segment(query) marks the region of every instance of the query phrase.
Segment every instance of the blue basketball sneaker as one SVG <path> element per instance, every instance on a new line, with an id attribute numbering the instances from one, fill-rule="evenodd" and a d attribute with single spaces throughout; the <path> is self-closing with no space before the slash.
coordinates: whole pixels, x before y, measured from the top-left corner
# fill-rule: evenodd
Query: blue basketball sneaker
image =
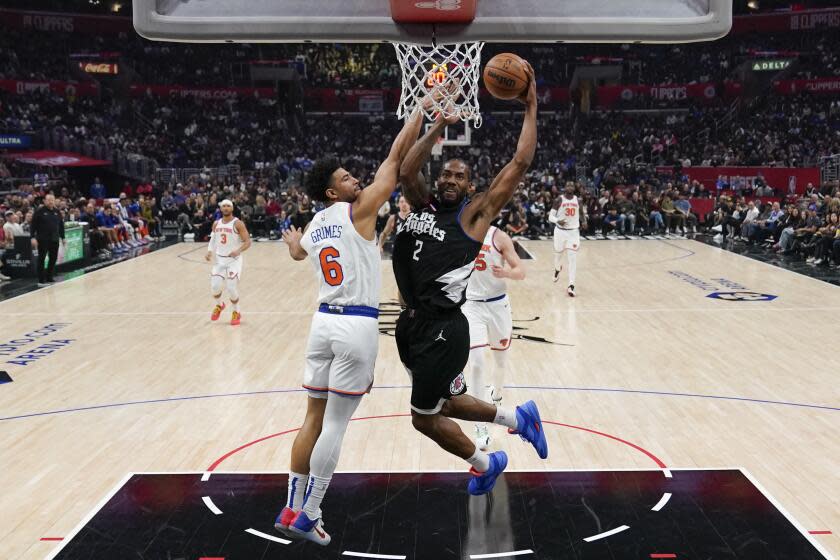
<path id="1" fill-rule="evenodd" d="M 472 495 L 482 495 L 491 491 L 495 485 L 498 476 L 502 474 L 508 463 L 508 458 L 505 452 L 500 451 L 489 454 L 490 466 L 486 472 L 480 473 L 471 467 L 470 472 L 474 477 L 468 482 L 468 492 Z"/>
<path id="2" fill-rule="evenodd" d="M 544 434 L 542 423 L 537 405 L 531 400 L 516 408 L 517 424 L 518 430 L 508 430 L 510 434 L 517 434 L 524 440 L 530 442 L 533 446 L 542 460 L 548 458 L 548 448 L 547 441 Z"/>
<path id="3" fill-rule="evenodd" d="M 322 519 L 318 518 L 311 520 L 305 512 L 301 510 L 294 519 L 288 528 L 290 532 L 300 537 L 320 545 L 325 546 L 329 544 L 331 539 L 330 535 L 324 530 Z"/>

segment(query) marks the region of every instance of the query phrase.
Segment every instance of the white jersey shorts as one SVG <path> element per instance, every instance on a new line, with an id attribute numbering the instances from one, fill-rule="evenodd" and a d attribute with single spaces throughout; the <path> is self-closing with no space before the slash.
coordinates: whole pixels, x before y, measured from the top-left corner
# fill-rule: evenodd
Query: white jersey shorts
<path id="1" fill-rule="evenodd" d="M 304 375 L 303 387 L 308 390 L 311 397 L 324 398 L 330 393 L 352 396 L 360 396 L 369 392 L 373 384 L 375 363 L 378 351 L 379 327 L 377 318 L 352 315 L 344 315 L 316 312 L 313 317 L 306 352 L 306 363 Z"/>
<path id="2" fill-rule="evenodd" d="M 507 295 L 496 301 L 484 302 L 467 300 L 461 308 L 469 323 L 470 339 L 470 349 L 488 346 L 493 350 L 507 350 L 510 345 L 512 333 L 512 316 L 510 303 Z"/>
<path id="3" fill-rule="evenodd" d="M 212 267 L 211 276 L 220 276 L 226 279 L 240 279 L 243 263 L 243 259 L 242 254 L 235 258 L 226 256 L 216 255 L 215 262 Z"/>
<path id="4" fill-rule="evenodd" d="M 553 237 L 554 247 L 554 251 L 559 253 L 567 250 L 577 251 L 580 246 L 580 229 L 563 229 L 555 227 Z"/>

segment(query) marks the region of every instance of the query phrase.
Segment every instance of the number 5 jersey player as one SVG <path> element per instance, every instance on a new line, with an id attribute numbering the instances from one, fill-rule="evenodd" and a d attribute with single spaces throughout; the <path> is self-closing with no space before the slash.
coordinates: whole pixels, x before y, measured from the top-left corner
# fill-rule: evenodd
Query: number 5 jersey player
<path id="1" fill-rule="evenodd" d="M 470 343 L 469 325 L 461 309 L 465 301 L 467 284 L 491 222 L 508 202 L 534 157 L 537 137 L 537 101 L 533 70 L 527 65 L 530 84 L 520 99 L 527 106 L 515 156 L 501 171 L 487 191 L 467 198 L 471 180 L 469 167 L 459 159 L 448 160 L 442 167 L 433 197 L 421 171 L 446 123 L 440 120 L 411 148 L 400 170 L 403 193 L 414 210 L 398 228 L 392 259 L 397 284 L 407 306 L 398 319 L 395 333 L 400 358 L 411 376 L 412 389 L 410 402 L 413 426 L 448 452 L 465 460 L 472 466 L 467 491 L 476 496 L 490 491 L 509 460 L 503 451 L 488 454 L 478 448 L 453 419 L 500 424 L 532 443 L 541 458 L 547 458 L 548 450 L 537 406 L 532 400 L 513 411 L 498 407 L 467 394 L 463 371 L 469 357 Z"/>

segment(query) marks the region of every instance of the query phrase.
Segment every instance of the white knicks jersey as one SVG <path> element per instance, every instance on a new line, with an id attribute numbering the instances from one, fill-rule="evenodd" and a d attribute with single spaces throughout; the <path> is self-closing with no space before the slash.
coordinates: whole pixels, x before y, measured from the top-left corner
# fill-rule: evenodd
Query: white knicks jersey
<path id="1" fill-rule="evenodd" d="M 315 214 L 301 240 L 301 246 L 307 252 L 316 272 L 319 283 L 319 293 L 318 302 L 338 306 L 365 306 L 378 308 L 381 284 L 381 256 L 376 242 L 364 239 L 356 230 L 352 221 L 352 207 L 350 203 L 338 202 Z"/>
<path id="2" fill-rule="evenodd" d="M 239 219 L 234 217 L 231 221 L 226 223 L 221 219 L 215 222 L 213 229 L 213 234 L 215 241 L 215 251 L 217 256 L 224 257 L 228 257 L 233 251 L 238 250 L 242 247 L 243 241 L 234 226 Z"/>
<path id="3" fill-rule="evenodd" d="M 496 226 L 491 226 L 484 239 L 481 250 L 476 258 L 474 269 L 468 283 L 466 294 L 467 300 L 477 301 L 494 298 L 506 294 L 506 284 L 505 280 L 494 276 L 492 272 L 492 266 L 503 266 L 504 260 L 502 255 L 497 248 L 494 242 L 494 236 L 497 230 Z"/>
<path id="4" fill-rule="evenodd" d="M 550 217 L 556 217 L 555 226 L 562 229 L 580 229 L 580 209 L 578 199 L 575 195 L 571 200 L 561 196 L 561 204 L 558 210 L 552 209 L 550 213 Z M 558 222 L 562 220 L 566 220 L 562 225 Z"/>

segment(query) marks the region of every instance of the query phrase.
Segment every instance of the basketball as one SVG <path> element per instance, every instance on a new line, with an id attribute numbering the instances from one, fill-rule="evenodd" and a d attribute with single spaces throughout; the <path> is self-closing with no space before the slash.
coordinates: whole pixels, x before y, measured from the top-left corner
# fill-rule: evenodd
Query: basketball
<path id="1" fill-rule="evenodd" d="M 511 53 L 503 53 L 495 56 L 486 64 L 483 73 L 483 80 L 486 88 L 496 99 L 509 100 L 517 98 L 525 91 L 529 84 L 524 62 L 519 56 Z"/>

